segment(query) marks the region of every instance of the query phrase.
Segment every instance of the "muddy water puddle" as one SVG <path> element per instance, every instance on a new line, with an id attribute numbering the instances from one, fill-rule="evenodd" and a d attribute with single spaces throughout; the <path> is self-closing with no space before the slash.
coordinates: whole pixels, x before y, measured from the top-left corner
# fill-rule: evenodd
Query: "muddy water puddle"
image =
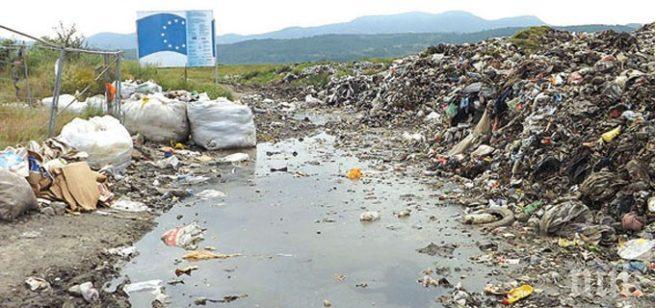
<path id="1" fill-rule="evenodd" d="M 481 290 L 490 268 L 469 262 L 468 257 L 481 254 L 474 242 L 480 235 L 463 227 L 455 220 L 461 209 L 438 203 L 438 190 L 416 178 L 395 176 L 392 172 L 381 172 L 333 147 L 334 137 L 323 133 L 303 140 L 290 140 L 274 144 L 261 144 L 250 154 L 257 157 L 252 162 L 224 167 L 221 183 L 206 183 L 192 188 L 197 192 L 207 189 L 214 189 L 225 193 L 226 197 L 206 200 L 190 198 L 158 218 L 158 226 L 135 245 L 139 254 L 123 267 L 121 280 L 127 277 L 133 282 L 161 280 L 171 307 L 194 306 L 199 297 L 209 299 L 208 306 L 230 305 L 240 307 L 321 307 L 327 299 L 336 307 L 415 307 L 440 306 L 435 298 L 451 290 L 444 287 L 425 288 L 417 282 L 425 268 L 445 268 L 448 273 L 433 276 L 436 280 L 445 277 L 453 284 L 460 283 L 471 290 Z M 215 253 L 242 254 L 229 259 L 192 262 L 182 260 L 185 249 L 167 246 L 159 239 L 166 230 L 195 222 L 206 229 L 205 240 L 199 243 L 200 249 L 213 246 Z M 131 293 L 130 300 L 135 307 L 149 307 L 154 295 L 146 291 Z M 431 243 L 455 248 L 432 256 L 416 251 Z M 381 220 L 370 223 L 359 222 L 360 214 L 369 210 L 379 211 Z M 350 181 L 344 176 L 351 167 L 361 167 L 365 176 L 359 181 Z M 175 269 L 191 265 L 199 267 L 189 275 L 175 276 Z M 229 304 L 214 302 L 227 296 L 240 296 Z M 409 217 L 399 218 L 393 215 L 405 209 L 411 210 Z M 172 285 L 166 283 L 175 280 L 179 283 Z"/>

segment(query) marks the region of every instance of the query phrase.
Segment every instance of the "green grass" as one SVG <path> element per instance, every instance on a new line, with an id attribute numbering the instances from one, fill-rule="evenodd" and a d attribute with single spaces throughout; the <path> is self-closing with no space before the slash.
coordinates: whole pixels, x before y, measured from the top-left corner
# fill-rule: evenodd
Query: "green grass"
<path id="1" fill-rule="evenodd" d="M 31 140 L 42 141 L 46 139 L 48 134 L 48 127 L 50 111 L 46 108 L 23 108 L 0 104 L 0 118 L 3 119 L 0 123 L 0 151 L 9 146 L 14 146 L 18 144 L 24 144 Z M 76 117 L 74 114 L 64 113 L 57 118 L 56 127 L 56 133 L 58 134 L 63 126 Z M 83 118 L 86 116 L 78 116 Z"/>
<path id="2" fill-rule="evenodd" d="M 540 49 L 542 44 L 543 38 L 548 32 L 552 31 L 552 28 L 545 26 L 540 26 L 536 27 L 531 27 L 520 31 L 510 38 L 511 42 L 518 47 L 528 52 L 532 52 L 536 51 Z"/>

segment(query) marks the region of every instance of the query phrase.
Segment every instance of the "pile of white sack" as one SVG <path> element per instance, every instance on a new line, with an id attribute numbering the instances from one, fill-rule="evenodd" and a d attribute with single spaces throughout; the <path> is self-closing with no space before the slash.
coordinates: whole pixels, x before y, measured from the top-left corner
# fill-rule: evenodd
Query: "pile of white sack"
<path id="1" fill-rule="evenodd" d="M 252 110 L 247 106 L 232 102 L 225 98 L 210 100 L 207 96 L 202 94 L 194 101 L 183 101 L 184 95 L 177 90 L 172 96 L 177 98 L 170 98 L 160 93 L 152 95 L 142 96 L 137 100 L 127 101 L 123 107 L 124 123 L 129 132 L 133 134 L 140 134 L 147 140 L 160 143 L 184 142 L 191 136 L 193 141 L 204 148 L 210 150 L 252 147 L 256 145 L 256 132 Z"/>
<path id="2" fill-rule="evenodd" d="M 59 96 L 57 104 L 57 110 L 61 112 L 64 108 L 66 113 L 81 114 L 91 108 L 94 110 L 100 110 L 103 112 L 107 112 L 108 108 L 106 101 L 106 97 L 103 95 L 97 95 L 92 97 L 88 97 L 85 101 L 77 101 L 74 95 L 64 94 Z M 121 87 L 120 91 L 122 99 L 128 99 L 132 97 L 136 94 L 153 94 L 162 92 L 162 87 L 151 81 L 143 82 L 128 80 L 121 83 Z M 53 97 L 48 97 L 41 100 L 42 105 L 48 108 L 52 108 Z M 115 81 L 114 86 L 118 85 Z"/>
<path id="3" fill-rule="evenodd" d="M 100 169 L 105 165 L 110 164 L 120 170 L 129 165 L 133 145 L 130 136 L 137 134 L 152 142 L 168 144 L 187 141 L 191 137 L 196 144 L 208 150 L 214 150 L 252 147 L 256 146 L 256 132 L 253 113 L 249 107 L 223 98 L 211 100 L 206 93 L 197 94 L 182 90 L 162 92 L 162 87 L 151 81 L 139 82 L 129 80 L 121 83 L 121 95 L 124 99 L 122 109 L 123 124 L 111 117 L 93 118 L 87 121 L 76 119 L 63 128 L 61 134 L 62 139 L 79 150 L 89 153 L 89 164 Z M 73 102 L 75 97 L 71 95 L 61 95 L 58 102 L 59 111 L 66 107 L 68 112 L 83 113 L 87 108 L 108 110 L 104 95 L 91 96 L 84 102 Z M 51 106 L 52 97 L 42 100 L 43 105 Z"/>

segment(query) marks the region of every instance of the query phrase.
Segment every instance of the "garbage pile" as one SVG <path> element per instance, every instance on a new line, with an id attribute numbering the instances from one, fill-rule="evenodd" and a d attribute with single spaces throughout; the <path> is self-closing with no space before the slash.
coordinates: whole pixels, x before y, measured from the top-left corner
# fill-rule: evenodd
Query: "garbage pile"
<path id="1" fill-rule="evenodd" d="M 633 33 L 602 32 L 577 34 L 549 29 L 536 36 L 529 32 L 510 38 L 494 39 L 474 44 L 433 46 L 421 54 L 395 61 L 387 71 L 373 75 L 359 75 L 334 78 L 317 96 L 327 104 L 354 108 L 364 113 L 363 122 L 373 126 L 385 126 L 392 122 L 420 128 L 430 148 L 428 154 L 435 172 L 461 175 L 473 198 L 465 202 L 480 209 L 492 206 L 511 209 L 517 220 L 527 222 L 544 233 L 570 235 L 587 231 L 590 241 L 602 244 L 614 243 L 614 233 L 639 232 L 655 220 L 654 172 L 655 168 L 654 110 L 655 102 L 655 24 L 650 24 Z M 514 221 L 497 216 L 497 220 Z"/>
<path id="2" fill-rule="evenodd" d="M 46 140 L 42 145 L 32 140 L 25 147 L 15 148 L 8 148 L 0 153 L 0 220 L 13 221 L 28 210 L 40 209 L 43 213 L 60 214 L 64 211 L 79 212 L 93 211 L 99 206 L 107 206 L 114 197 L 108 186 L 108 179 L 111 175 L 111 166 L 107 166 L 98 172 L 92 170 L 86 159 L 98 158 L 99 152 L 91 154 L 79 151 L 67 144 L 61 136 Z M 65 126 L 70 132 L 76 126 L 85 124 L 80 121 Z M 110 140 L 96 140 L 102 142 L 104 147 L 113 147 Z M 90 142 L 90 139 L 80 138 L 85 142 Z M 107 120 L 103 118 L 95 118 L 91 120 Z M 131 144 L 131 140 L 128 134 L 127 139 Z M 85 134 L 79 130 L 79 134 Z"/>

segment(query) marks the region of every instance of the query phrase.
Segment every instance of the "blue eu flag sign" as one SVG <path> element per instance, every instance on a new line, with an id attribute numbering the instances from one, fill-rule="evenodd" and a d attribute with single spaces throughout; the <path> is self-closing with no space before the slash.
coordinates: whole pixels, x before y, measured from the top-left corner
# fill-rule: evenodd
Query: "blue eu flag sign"
<path id="1" fill-rule="evenodd" d="M 205 67 L 214 66 L 216 62 L 215 31 L 212 11 L 192 10 L 190 11 L 147 11 L 137 12 L 137 30 L 139 63 L 147 65 L 154 65 L 160 67 Z"/>
<path id="2" fill-rule="evenodd" d="M 187 55 L 187 40 L 186 19 L 179 16 L 167 13 L 163 13 L 148 16 L 137 21 L 139 54 L 139 58 L 141 58 L 157 52 L 167 51 L 179 53 L 183 55 Z"/>

